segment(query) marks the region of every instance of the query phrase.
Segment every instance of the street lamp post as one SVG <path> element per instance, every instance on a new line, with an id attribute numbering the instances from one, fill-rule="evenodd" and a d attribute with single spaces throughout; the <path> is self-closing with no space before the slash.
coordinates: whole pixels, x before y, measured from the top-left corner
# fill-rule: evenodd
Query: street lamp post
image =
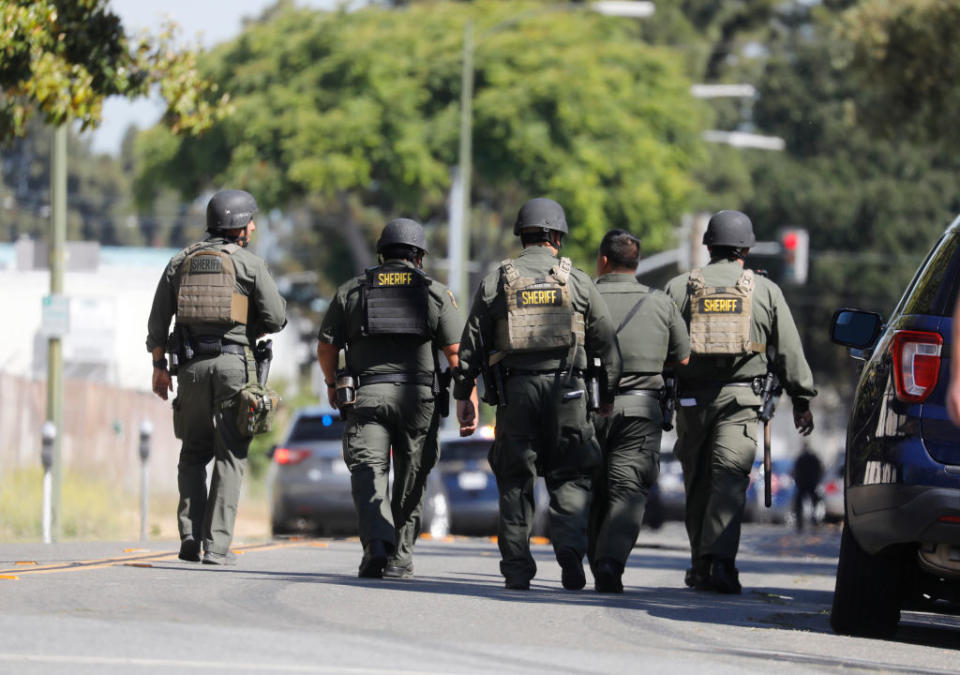
<path id="1" fill-rule="evenodd" d="M 474 87 L 474 46 L 473 23 L 468 19 L 464 26 L 461 83 L 461 104 L 458 170 L 459 190 L 451 205 L 456 212 L 451 213 L 448 246 L 448 258 L 449 264 L 448 285 L 455 296 L 465 298 L 469 292 L 469 279 L 467 264 L 469 257 L 472 168 L 472 114 Z M 586 9 L 608 16 L 642 18 L 651 16 L 655 10 L 655 3 L 643 0 L 609 0 L 594 2 L 587 5 L 572 4 L 548 6 L 544 11 Z M 512 22 L 521 16 L 526 16 L 529 12 L 525 12 L 506 20 L 485 31 L 482 35 L 487 35 Z M 465 311 L 467 299 L 463 305 Z"/>

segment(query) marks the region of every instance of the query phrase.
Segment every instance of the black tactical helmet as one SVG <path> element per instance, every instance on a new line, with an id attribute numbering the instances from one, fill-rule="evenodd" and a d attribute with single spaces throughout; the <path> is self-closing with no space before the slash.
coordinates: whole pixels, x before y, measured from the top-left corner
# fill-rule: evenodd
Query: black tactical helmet
<path id="1" fill-rule="evenodd" d="M 391 221 L 385 226 L 377 243 L 377 252 L 382 253 L 385 248 L 392 245 L 406 245 L 415 247 L 426 253 L 428 252 L 425 235 L 422 226 L 412 219 L 398 218 Z"/>
<path id="2" fill-rule="evenodd" d="M 547 198 L 537 198 L 527 201 L 520 209 L 514 227 L 514 234 L 518 236 L 523 228 L 540 228 L 554 230 L 567 234 L 568 228 L 563 208 L 554 200 Z"/>
<path id="3" fill-rule="evenodd" d="M 246 227 L 258 209 L 256 199 L 246 191 L 229 189 L 218 192 L 208 202 L 206 218 L 207 222 L 207 230 L 213 232 L 242 228 Z"/>
<path id="4" fill-rule="evenodd" d="M 707 246 L 722 246 L 738 248 L 750 248 L 756 244 L 756 239 L 753 231 L 752 222 L 746 214 L 733 210 L 725 210 L 715 213 L 711 218 L 703 237 L 702 243 Z"/>

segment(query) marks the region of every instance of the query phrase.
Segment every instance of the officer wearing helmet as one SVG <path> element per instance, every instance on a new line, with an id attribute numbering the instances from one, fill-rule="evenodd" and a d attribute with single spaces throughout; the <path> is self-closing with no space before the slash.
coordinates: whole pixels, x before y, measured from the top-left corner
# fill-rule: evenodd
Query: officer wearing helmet
<path id="1" fill-rule="evenodd" d="M 439 385 L 438 351 L 442 351 L 451 368 L 457 366 L 460 334 L 463 324 L 452 293 L 442 284 L 426 275 L 421 268 L 427 245 L 422 227 L 412 219 L 398 218 L 386 224 L 376 245 L 381 263 L 338 287 L 319 329 L 317 356 L 327 384 L 329 405 L 340 409 L 346 420 L 342 454 L 351 474 L 352 493 L 357 512 L 363 553 L 359 567 L 359 578 L 406 578 L 413 577 L 413 547 L 421 526 L 422 502 L 428 473 L 438 459 L 436 435 L 439 418 L 436 405 L 448 394 Z M 394 474 L 393 489 L 387 489 L 392 455 Z M 462 427 L 463 434 L 472 433 L 475 423 Z"/>
<path id="2" fill-rule="evenodd" d="M 602 360 L 600 402 L 608 409 L 612 402 L 621 368 L 611 317 L 602 298 L 588 276 L 558 254 L 568 229 L 563 208 L 552 199 L 538 198 L 526 202 L 519 211 L 513 233 L 520 236 L 523 250 L 518 257 L 502 261 L 496 270 L 484 278 L 474 300 L 461 341 L 460 362 L 454 374 L 454 391 L 461 425 L 475 424 L 476 408 L 470 397 L 477 375 L 483 373 L 487 402 L 497 402 L 496 435 L 489 458 L 499 489 L 498 543 L 502 557 L 500 567 L 507 589 L 527 590 L 537 568 L 528 546 L 534 514 L 534 485 L 538 475 L 544 476 L 550 496 L 551 537 L 564 589 L 579 590 L 586 584 L 582 561 L 587 549 L 587 522 L 592 472 L 600 461 L 600 450 L 589 418 L 585 372 L 594 356 Z"/>
<path id="3" fill-rule="evenodd" d="M 252 348 L 259 336 L 280 331 L 286 323 L 285 304 L 264 261 L 246 248 L 256 227 L 253 219 L 258 207 L 253 195 L 241 190 L 222 190 L 209 199 L 206 216 L 208 236 L 173 256 L 158 284 L 148 322 L 147 349 L 153 354 L 153 391 L 165 401 L 173 387 L 165 354 L 172 317 L 177 321 L 168 343 L 177 360 L 178 389 L 172 403 L 175 435 L 183 442 L 178 464 L 180 559 L 192 561 L 203 563 L 221 565 L 233 562 L 229 552 L 250 438 L 237 424 L 238 415 L 230 408 L 244 384 L 258 381 Z M 209 495 L 206 486 L 206 464 L 214 459 Z"/>
<path id="4" fill-rule="evenodd" d="M 710 264 L 670 280 L 666 289 L 688 324 L 692 355 L 688 365 L 677 370 L 679 402 L 675 454 L 682 463 L 686 493 L 685 523 L 691 548 L 692 567 L 686 571 L 686 586 L 723 593 L 741 593 L 741 585 L 735 564 L 749 478 L 758 446 L 758 411 L 761 401 L 762 381 L 769 369 L 777 374 L 792 401 L 795 426 L 802 435 L 809 435 L 814 425 L 809 405 L 816 392 L 794 320 L 778 285 L 744 267 L 744 259 L 756 240 L 750 218 L 738 211 L 725 210 L 712 215 L 702 241 L 710 252 Z"/>

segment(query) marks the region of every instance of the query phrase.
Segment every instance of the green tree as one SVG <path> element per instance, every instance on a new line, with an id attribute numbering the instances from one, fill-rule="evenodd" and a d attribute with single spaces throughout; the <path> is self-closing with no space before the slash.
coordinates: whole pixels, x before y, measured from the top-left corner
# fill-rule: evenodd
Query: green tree
<path id="1" fill-rule="evenodd" d="M 889 137 L 915 136 L 957 146 L 955 121 L 960 115 L 960 53 L 955 47 L 956 36 L 960 31 L 960 5 L 954 0 L 865 0 L 845 11 L 837 25 L 838 60 L 849 68 L 867 90 L 858 114 L 873 127 Z"/>
<path id="2" fill-rule="evenodd" d="M 298 204 L 310 208 L 319 226 L 331 225 L 340 233 L 363 233 L 361 248 L 372 236 L 368 226 L 401 211 L 433 223 L 445 220 L 451 166 L 456 165 L 463 21 L 473 19 L 477 36 L 474 122 L 475 198 L 481 221 L 493 224 L 531 195 L 551 194 L 570 212 L 573 252 L 585 261 L 608 226 L 629 226 L 643 236 L 651 249 L 663 248 L 697 188 L 692 173 L 704 155 L 699 136 L 704 110 L 689 94 L 689 84 L 676 51 L 639 41 L 637 22 L 555 7 L 543 2 L 485 2 L 463 4 L 450 2 L 415 3 L 401 9 L 367 8 L 352 12 L 319 12 L 280 7 L 202 61 L 203 73 L 232 92 L 237 114 L 219 122 L 200 140 L 177 139 L 161 128 L 148 131 L 137 142 L 143 168 L 138 179 L 140 197 L 149 200 L 156 185 L 169 184 L 190 197 L 213 185 L 243 185 L 267 206 Z"/>
<path id="3" fill-rule="evenodd" d="M 224 113 L 227 100 L 223 95 L 216 101 L 217 85 L 198 77 L 195 53 L 173 48 L 173 26 L 156 36 L 146 35 L 133 41 L 126 35 L 118 17 L 108 10 L 108 0 L 0 0 L 0 55 L 0 140 L 23 135 L 29 118 L 39 111 L 47 123 L 59 125 L 71 119 L 78 120 L 84 129 L 99 124 L 103 99 L 112 95 L 141 96 L 157 85 L 168 106 L 164 118 L 173 130 L 195 133 L 203 130 Z"/>

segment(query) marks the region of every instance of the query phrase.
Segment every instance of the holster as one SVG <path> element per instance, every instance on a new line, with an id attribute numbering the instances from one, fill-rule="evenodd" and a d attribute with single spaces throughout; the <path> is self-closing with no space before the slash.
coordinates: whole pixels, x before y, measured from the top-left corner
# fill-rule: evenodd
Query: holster
<path id="1" fill-rule="evenodd" d="M 441 371 L 439 370 L 435 371 L 435 380 L 436 410 L 440 417 L 445 418 L 449 416 L 450 412 L 450 395 L 449 391 L 452 378 L 452 371 L 449 369 Z"/>

